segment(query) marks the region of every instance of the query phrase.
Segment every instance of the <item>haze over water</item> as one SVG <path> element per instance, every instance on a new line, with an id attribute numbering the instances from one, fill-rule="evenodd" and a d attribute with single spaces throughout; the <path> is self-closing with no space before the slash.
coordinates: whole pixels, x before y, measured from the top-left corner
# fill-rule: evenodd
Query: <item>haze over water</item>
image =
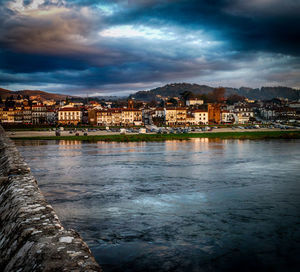
<path id="1" fill-rule="evenodd" d="M 97 260 L 106 271 L 298 271 L 300 266 L 300 140 L 282 140 L 260 141 L 235 140 L 195 139 L 190 141 L 180 142 L 175 141 L 152 143 L 87 143 L 76 141 L 17 141 L 18 148 L 30 166 L 46 198 L 53 206 L 65 227 L 77 230 L 88 244 Z"/>

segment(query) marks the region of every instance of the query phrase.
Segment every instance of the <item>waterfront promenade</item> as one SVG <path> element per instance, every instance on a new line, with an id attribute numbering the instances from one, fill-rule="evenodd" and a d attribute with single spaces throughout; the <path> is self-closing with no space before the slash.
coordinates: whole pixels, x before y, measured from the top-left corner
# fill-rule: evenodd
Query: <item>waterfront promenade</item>
<path id="1" fill-rule="evenodd" d="M 25 137 L 23 138 L 32 137 L 42 137 L 55 136 L 55 131 L 27 131 L 23 130 L 25 131 L 7 131 L 7 135 L 11 138 L 20 138 Z M 269 132 L 276 131 L 282 131 L 282 129 L 276 128 L 268 129 L 270 128 L 250 129 L 243 129 L 235 128 L 234 130 L 231 128 L 220 128 L 216 129 L 212 130 L 214 131 L 192 132 L 189 133 L 210 133 L 239 132 L 262 132 L 262 131 L 266 132 L 271 131 Z M 118 135 L 121 133 L 117 132 L 112 132 L 104 131 L 98 130 L 100 131 L 95 131 L 87 132 L 89 136 L 99 136 L 103 135 L 107 136 L 112 135 Z M 70 134 L 69 131 L 61 131 L 61 136 L 73 136 L 76 134 L 74 133 Z M 84 132 L 80 131 L 78 131 L 79 135 L 82 136 L 84 135 Z M 134 135 L 139 133 L 126 133 L 129 135 Z M 149 134 L 156 134 L 154 133 L 146 133 Z M 288 130 L 286 131 L 290 131 L 292 130 Z"/>

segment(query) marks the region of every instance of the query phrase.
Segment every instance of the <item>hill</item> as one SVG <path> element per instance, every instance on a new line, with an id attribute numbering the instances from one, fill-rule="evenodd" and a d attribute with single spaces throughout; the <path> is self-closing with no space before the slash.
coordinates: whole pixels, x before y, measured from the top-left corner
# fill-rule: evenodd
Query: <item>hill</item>
<path id="1" fill-rule="evenodd" d="M 177 96 L 180 97 L 180 93 L 182 93 L 186 91 L 190 91 L 194 93 L 195 94 L 206 94 L 211 92 L 214 88 L 204 85 L 193 84 L 185 83 L 175 83 L 171 84 L 168 84 L 162 87 L 159 87 L 151 90 L 145 91 L 139 91 L 132 95 L 130 97 L 138 100 L 142 100 L 149 101 L 157 99 L 156 95 L 160 95 L 166 97 L 166 96 L 175 97 Z"/>
<path id="2" fill-rule="evenodd" d="M 212 92 L 214 89 L 214 87 L 203 85 L 184 83 L 174 83 L 146 91 L 140 91 L 130 95 L 130 97 L 138 100 L 142 100 L 149 101 L 158 99 L 157 95 L 165 97 L 180 97 L 180 94 L 186 91 L 190 91 L 197 95 L 206 94 Z M 276 97 L 280 97 L 287 98 L 290 100 L 295 100 L 300 99 L 300 91 L 292 88 L 278 86 L 280 87 L 263 87 L 255 89 L 246 87 L 236 88 L 224 87 L 226 91 L 226 96 L 237 94 L 241 96 L 244 96 L 250 99 L 261 100 L 269 100 Z"/>
<path id="3" fill-rule="evenodd" d="M 12 95 L 15 96 L 21 95 L 22 96 L 27 96 L 32 97 L 30 96 L 37 97 L 34 99 L 38 99 L 42 101 L 47 100 L 56 100 L 54 101 L 64 100 L 67 96 L 68 95 L 60 94 L 50 93 L 38 90 L 27 90 L 13 91 L 1 88 L 0 89 L 0 96 L 2 99 L 6 99 L 6 97 L 8 97 Z"/>

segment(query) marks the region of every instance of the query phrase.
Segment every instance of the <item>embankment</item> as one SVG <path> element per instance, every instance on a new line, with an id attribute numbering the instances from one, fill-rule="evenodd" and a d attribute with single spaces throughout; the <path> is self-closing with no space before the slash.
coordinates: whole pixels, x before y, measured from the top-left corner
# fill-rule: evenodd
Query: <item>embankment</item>
<path id="1" fill-rule="evenodd" d="M 95 135 L 92 134 L 87 136 L 82 135 L 78 136 L 67 135 L 61 136 L 41 136 L 37 135 L 31 136 L 24 136 L 14 135 L 10 137 L 16 140 L 69 140 L 94 141 L 117 142 L 151 142 L 156 141 L 179 140 L 189 140 L 193 138 L 205 138 L 228 139 L 247 139 L 252 140 L 275 139 L 300 139 L 300 130 L 294 131 L 288 130 L 280 131 L 229 131 L 223 132 L 217 131 L 209 132 L 193 133 L 171 134 L 129 134 L 123 135 L 117 134 Z"/>
<path id="2" fill-rule="evenodd" d="M 38 187 L 37 182 L 31 173 L 29 168 L 20 155 L 14 144 L 6 135 L 2 127 L 0 125 L 0 271 L 6 272 L 15 271 L 102 271 L 92 255 L 87 245 L 78 234 L 73 230 L 65 230 L 52 207 L 47 202 Z"/>

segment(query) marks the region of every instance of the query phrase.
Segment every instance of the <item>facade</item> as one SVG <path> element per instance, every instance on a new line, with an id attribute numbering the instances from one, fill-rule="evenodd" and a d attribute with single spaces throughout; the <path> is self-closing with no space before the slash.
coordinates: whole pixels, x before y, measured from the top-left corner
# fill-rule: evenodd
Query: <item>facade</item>
<path id="1" fill-rule="evenodd" d="M 122 121 L 122 117 L 121 110 L 119 109 L 107 109 L 105 110 L 96 110 L 95 112 L 95 116 L 96 124 L 99 126 L 120 126 Z"/>
<path id="2" fill-rule="evenodd" d="M 91 124 L 101 126 L 122 126 L 120 125 L 131 126 L 133 125 L 138 126 L 143 125 L 143 118 L 142 111 L 137 109 L 125 109 L 115 108 L 112 108 L 108 109 L 94 109 L 90 110 L 88 114 L 89 122 Z"/>
<path id="3" fill-rule="evenodd" d="M 195 123 L 196 125 L 203 124 L 208 124 L 208 111 L 204 110 L 194 110 L 192 113 L 195 119 Z"/>
<path id="4" fill-rule="evenodd" d="M 204 101 L 200 99 L 194 98 L 192 99 L 190 99 L 186 100 L 186 106 L 201 105 L 205 104 L 204 103 Z"/>
<path id="5" fill-rule="evenodd" d="M 221 111 L 221 122 L 225 124 L 229 124 L 227 123 L 233 124 L 238 123 L 238 118 L 235 113 L 228 111 Z"/>
<path id="6" fill-rule="evenodd" d="M 290 108 L 293 108 L 300 109 L 300 101 L 294 101 L 296 102 L 291 102 L 289 105 Z"/>
<path id="7" fill-rule="evenodd" d="M 277 119 L 281 120 L 285 120 L 286 121 L 299 119 L 300 116 L 297 112 L 296 108 L 287 107 L 283 107 L 279 109 L 277 113 Z"/>
<path id="8" fill-rule="evenodd" d="M 187 114 L 186 119 L 186 125 L 196 125 L 196 120 L 194 116 L 195 115 L 189 114 Z"/>
<path id="9" fill-rule="evenodd" d="M 96 108 L 89 109 L 88 112 L 88 123 L 92 125 L 97 125 L 97 117 L 96 115 L 98 110 L 100 110 L 100 108 L 94 107 Z"/>
<path id="10" fill-rule="evenodd" d="M 32 105 L 32 123 L 35 124 L 42 124 L 46 123 L 46 115 L 47 109 L 45 105 L 42 104 Z"/>
<path id="11" fill-rule="evenodd" d="M 171 125 L 169 126 L 178 125 L 184 125 L 186 124 L 187 110 L 186 108 L 179 108 L 173 107 L 171 108 L 166 108 L 165 111 L 165 121 L 166 125 Z"/>
<path id="12" fill-rule="evenodd" d="M 213 123 L 220 124 L 221 122 L 221 105 L 219 104 L 208 104 L 208 121 Z"/>
<path id="13" fill-rule="evenodd" d="M 157 108 L 153 111 L 152 116 L 152 120 L 153 124 L 160 126 L 164 125 L 165 123 L 165 109 L 163 108 Z"/>
<path id="14" fill-rule="evenodd" d="M 82 121 L 82 113 L 80 109 L 72 107 L 64 107 L 66 108 L 61 108 L 58 112 L 58 123 L 61 124 L 68 125 L 66 124 L 71 124 L 76 125 Z"/>
<path id="15" fill-rule="evenodd" d="M 166 125 L 171 125 L 169 126 L 176 125 L 177 118 L 176 117 L 176 108 L 168 108 L 166 109 L 165 110 L 165 121 Z"/>
<path id="16" fill-rule="evenodd" d="M 14 123 L 23 123 L 23 111 L 21 107 L 17 107 L 19 108 L 15 108 L 14 111 Z"/>
<path id="17" fill-rule="evenodd" d="M 273 108 L 261 108 L 260 110 L 260 114 L 263 119 L 268 120 L 272 120 L 276 118 L 277 114 L 275 109 Z"/>
<path id="18" fill-rule="evenodd" d="M 139 126 L 143 125 L 142 118 L 142 111 L 137 109 L 122 109 L 121 113 L 122 119 L 122 125 L 132 125 Z"/>
<path id="19" fill-rule="evenodd" d="M 12 116 L 13 118 L 13 115 L 12 114 L 8 114 L 10 113 L 9 109 L 3 107 L 0 111 L 1 123 L 8 123 L 10 119 L 10 123 L 11 122 L 15 121 L 14 120 L 14 118 L 11 119 Z M 10 115 L 10 118 L 9 117 Z"/>
<path id="20" fill-rule="evenodd" d="M 250 107 L 242 106 L 238 106 L 240 107 L 235 107 L 234 111 L 236 115 L 238 118 L 238 123 L 243 124 L 249 123 L 251 117 L 254 117 L 254 113 Z"/>
<path id="21" fill-rule="evenodd" d="M 55 111 L 56 110 L 48 109 L 46 113 L 46 122 L 49 124 L 55 124 L 57 121 L 57 115 Z"/>
<path id="22" fill-rule="evenodd" d="M 8 109 L 4 109 L 3 113 L 3 117 L 2 122 L 5 123 L 14 123 L 14 109 L 12 108 L 6 108 Z"/>
<path id="23" fill-rule="evenodd" d="M 165 112 L 164 108 L 156 108 L 154 113 L 153 117 L 164 118 L 165 118 Z"/>
<path id="24" fill-rule="evenodd" d="M 27 105 L 23 107 L 23 123 L 27 124 L 31 124 L 32 122 L 32 111 L 31 106 Z"/>
<path id="25" fill-rule="evenodd" d="M 145 125 L 151 125 L 153 122 L 152 116 L 154 111 L 151 109 L 143 109 L 142 112 L 142 120 Z"/>

